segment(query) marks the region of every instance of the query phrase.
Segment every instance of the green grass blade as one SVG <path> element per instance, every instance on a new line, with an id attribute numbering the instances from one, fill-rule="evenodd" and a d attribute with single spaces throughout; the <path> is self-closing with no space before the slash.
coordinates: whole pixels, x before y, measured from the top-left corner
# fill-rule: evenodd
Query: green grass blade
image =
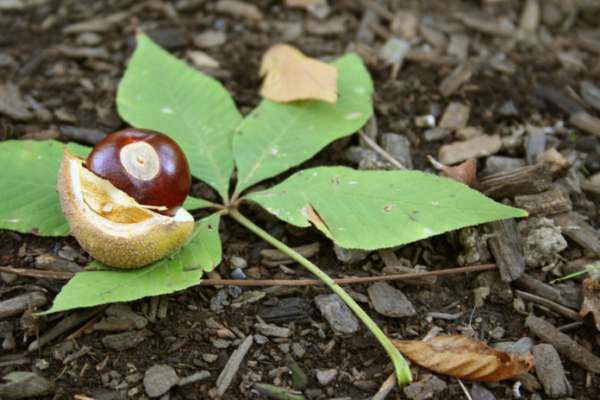
<path id="1" fill-rule="evenodd" d="M 331 64 L 339 68 L 338 84 L 339 100 L 334 104 L 315 100 L 294 102 L 282 104 L 264 100 L 236 129 L 233 141 L 233 150 L 238 172 L 238 179 L 236 193 L 240 193 L 254 184 L 283 172 L 306 161 L 331 142 L 342 137 L 355 133 L 372 115 L 373 109 L 371 97 L 373 93 L 373 84 L 369 75 L 360 58 L 355 54 L 347 54 Z"/>
<path id="2" fill-rule="evenodd" d="M 371 250 L 391 247 L 412 242 L 456 229 L 501 219 L 528 216 L 525 211 L 500 204 L 456 181 L 416 171 L 358 171 L 344 167 L 320 167 L 298 172 L 280 184 L 266 190 L 249 194 L 246 198 L 254 201 L 279 218 L 293 225 L 304 227 L 309 226 L 311 221 L 325 234 L 341 247 Z"/>
<path id="3" fill-rule="evenodd" d="M 102 304 L 131 301 L 145 297 L 166 294 L 185 289 L 199 283 L 203 272 L 211 270 L 220 263 L 222 255 L 221 245 L 218 233 L 220 213 L 216 213 L 197 222 L 192 236 L 186 245 L 172 255 L 140 269 L 117 271 L 112 270 L 87 271 L 76 274 L 63 288 L 57 296 L 51 309 L 42 314 L 52 313 L 82 307 L 89 307 Z M 108 268 L 103 264 L 95 260 L 90 266 L 102 269 Z M 189 267 L 199 267 L 194 269 L 184 270 Z"/>
<path id="4" fill-rule="evenodd" d="M 117 108 L 121 117 L 135 127 L 156 130 L 168 135 L 182 147 L 188 159 L 192 175 L 214 188 L 224 199 L 228 198 L 229 181 L 234 169 L 232 149 L 232 134 L 242 118 L 226 89 L 217 81 L 193 69 L 158 46 L 147 35 L 139 34 L 137 38 L 137 46 L 118 89 L 117 98 Z"/>
<path id="5" fill-rule="evenodd" d="M 58 180 L 58 171 L 62 160 L 65 146 L 72 152 L 81 156 L 87 156 L 92 149 L 72 143 L 67 146 L 63 143 L 55 141 L 7 141 L 0 143 L 0 207 L 0 229 L 9 229 L 24 233 L 32 233 L 45 236 L 66 236 L 70 230 L 69 226 L 61 210 L 59 198 L 56 192 Z"/>

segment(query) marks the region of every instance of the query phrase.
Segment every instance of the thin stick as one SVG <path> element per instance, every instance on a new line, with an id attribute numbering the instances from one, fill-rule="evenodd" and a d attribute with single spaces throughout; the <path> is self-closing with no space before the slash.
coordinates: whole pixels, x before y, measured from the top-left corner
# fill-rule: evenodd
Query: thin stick
<path id="1" fill-rule="evenodd" d="M 375 142 L 360 130 L 359 129 L 358 133 L 361 137 L 370 147 L 378 153 L 385 159 L 400 170 L 407 171 L 408 169 L 400 163 L 388 153 L 384 150 Z"/>
<path id="2" fill-rule="evenodd" d="M 333 279 L 336 284 L 355 284 L 385 281 L 400 281 L 415 278 L 423 278 L 433 276 L 439 276 L 463 273 L 479 272 L 498 268 L 496 264 L 487 264 L 485 265 L 450 269 L 444 270 L 405 274 L 400 274 L 359 278 Z M 202 280 L 200 285 L 210 286 L 223 285 L 246 286 L 313 286 L 326 285 L 322 280 L 231 280 L 222 279 L 224 280 Z"/>
<path id="3" fill-rule="evenodd" d="M 26 269 L 19 269 L 7 267 L 0 267 L 0 272 L 10 273 L 18 275 L 35 277 L 42 278 L 52 278 L 57 279 L 68 280 L 72 278 L 75 274 L 70 272 L 63 272 L 49 271 Z"/>
<path id="4" fill-rule="evenodd" d="M 413 278 L 423 278 L 433 276 L 439 276 L 463 273 L 479 272 L 498 268 L 496 264 L 487 264 L 485 265 L 450 269 L 417 273 L 389 275 L 359 278 L 333 279 L 336 284 L 355 284 L 376 282 L 383 281 L 400 281 Z M 208 279 L 201 281 L 200 285 L 209 286 L 227 285 L 244 286 L 310 286 L 327 285 L 321 280 L 311 280 L 307 279 L 303 280 L 225 280 Z M 26 269 L 17 269 L 5 267 L 0 267 L 0 272 L 6 272 L 26 276 L 46 278 L 51 278 L 67 280 L 71 279 L 76 274 L 68 272 L 59 272 L 41 271 Z"/>
<path id="5" fill-rule="evenodd" d="M 457 378 L 458 381 L 465 394 L 468 399 L 469 400 L 473 400 L 469 392 L 465 386 L 460 378 Z"/>
<path id="6" fill-rule="evenodd" d="M 77 337 L 90 327 L 100 316 L 100 314 L 98 314 L 95 316 L 75 332 L 67 337 L 65 341 L 70 341 Z"/>

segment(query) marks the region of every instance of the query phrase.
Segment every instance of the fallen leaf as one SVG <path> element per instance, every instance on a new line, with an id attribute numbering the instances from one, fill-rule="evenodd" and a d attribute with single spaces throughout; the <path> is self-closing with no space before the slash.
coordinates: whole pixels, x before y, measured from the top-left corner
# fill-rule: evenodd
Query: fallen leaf
<path id="1" fill-rule="evenodd" d="M 476 185 L 476 181 L 477 162 L 476 159 L 470 159 L 465 161 L 458 166 L 452 167 L 447 166 L 437 161 L 432 156 L 428 156 L 429 160 L 436 169 L 440 170 L 442 176 L 453 179 L 466 185 L 472 188 Z"/>
<path id="2" fill-rule="evenodd" d="M 339 96 L 337 92 L 337 85 L 338 69 L 330 65 L 306 56 L 292 46 L 281 44 L 274 44 L 263 56 L 259 73 L 261 77 L 266 76 L 259 94 L 263 97 L 276 102 L 287 102 L 310 99 L 321 100 L 331 103 L 337 102 Z"/>
<path id="3" fill-rule="evenodd" d="M 535 364 L 535 360 L 529 352 L 522 356 L 518 354 L 510 355 L 491 348 L 481 341 L 461 335 L 452 335 L 448 336 L 438 336 L 427 342 L 419 341 L 403 341 L 390 339 L 394 345 L 401 353 L 414 362 L 435 372 L 463 379 L 479 381 L 498 381 L 508 379 L 532 368 Z"/>
<path id="4" fill-rule="evenodd" d="M 600 290 L 600 286 L 597 282 L 590 278 L 587 278 L 583 281 L 582 286 L 583 302 L 581 307 L 580 314 L 581 316 L 585 316 L 589 313 L 592 312 L 597 329 L 600 329 L 600 298 L 597 296 Z"/>

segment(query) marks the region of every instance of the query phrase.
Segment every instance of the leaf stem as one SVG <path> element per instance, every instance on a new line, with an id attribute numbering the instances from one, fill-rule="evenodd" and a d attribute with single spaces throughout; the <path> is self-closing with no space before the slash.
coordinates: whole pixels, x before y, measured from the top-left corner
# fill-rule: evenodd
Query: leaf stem
<path id="1" fill-rule="evenodd" d="M 245 217 L 235 208 L 230 208 L 229 215 L 238 222 L 260 237 L 298 262 L 326 283 L 354 312 L 377 338 L 384 348 L 394 364 L 399 384 L 402 388 L 412 380 L 409 368 L 401 354 L 364 310 L 331 278 L 308 260 L 293 250 L 270 235 Z"/>

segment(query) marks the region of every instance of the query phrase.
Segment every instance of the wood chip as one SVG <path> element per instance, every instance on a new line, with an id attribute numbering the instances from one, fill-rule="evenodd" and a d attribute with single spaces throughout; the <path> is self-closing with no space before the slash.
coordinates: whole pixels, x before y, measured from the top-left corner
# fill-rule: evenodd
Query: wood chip
<path id="1" fill-rule="evenodd" d="M 528 212 L 532 216 L 544 216 L 558 214 L 572 211 L 572 204 L 570 199 L 560 190 L 554 190 L 536 194 L 519 196 L 515 196 L 515 206 Z"/>
<path id="2" fill-rule="evenodd" d="M 467 65 L 460 65 L 442 81 L 439 87 L 439 92 L 445 97 L 447 97 L 454 93 L 460 86 L 469 81 L 473 73 L 471 67 Z M 409 59 L 409 53 L 406 58 Z"/>
<path id="3" fill-rule="evenodd" d="M 595 254 L 595 255 L 600 257 L 600 243 L 598 231 L 588 224 L 580 217 L 573 213 L 565 213 L 553 217 L 555 224 L 562 228 L 562 233 L 581 246 Z"/>
<path id="4" fill-rule="evenodd" d="M 495 221 L 487 224 L 487 228 L 493 236 L 488 239 L 488 244 L 498 266 L 501 276 L 504 281 L 509 282 L 519 278 L 524 273 L 525 267 L 525 262 L 523 254 L 523 247 L 521 239 L 517 229 L 517 225 L 514 219 Z"/>
<path id="5" fill-rule="evenodd" d="M 49 302 L 43 292 L 37 291 L 33 291 L 28 293 L 0 302 L 0 319 L 15 315 L 18 315 L 27 310 L 33 311 Z"/>
<path id="6" fill-rule="evenodd" d="M 585 111 L 581 111 L 571 115 L 569 122 L 573 125 L 582 130 L 600 137 L 600 119 L 595 117 L 591 115 Z"/>
<path id="7" fill-rule="evenodd" d="M 557 351 L 571 361 L 588 371 L 596 373 L 600 373 L 600 359 L 565 334 L 561 332 L 549 323 L 531 314 L 526 320 L 525 326 L 529 328 L 534 333 L 548 343 L 553 345 Z"/>
<path id="8" fill-rule="evenodd" d="M 549 167 L 545 165 L 538 164 L 488 176 L 482 179 L 475 188 L 487 196 L 497 200 L 505 198 L 511 198 L 517 195 L 522 195 L 538 193 L 547 189 L 551 182 L 552 177 Z"/>
<path id="9" fill-rule="evenodd" d="M 438 155 L 438 161 L 445 165 L 450 165 L 465 161 L 471 158 L 479 158 L 491 155 L 496 153 L 502 148 L 502 143 L 498 135 L 481 135 L 469 140 L 461 142 L 455 142 L 451 144 L 442 146 L 439 150 Z"/>
<path id="10" fill-rule="evenodd" d="M 216 382 L 218 395 L 223 397 L 223 395 L 233 381 L 241 363 L 252 345 L 253 341 L 253 336 L 249 335 L 242 343 L 232 354 Z"/>

